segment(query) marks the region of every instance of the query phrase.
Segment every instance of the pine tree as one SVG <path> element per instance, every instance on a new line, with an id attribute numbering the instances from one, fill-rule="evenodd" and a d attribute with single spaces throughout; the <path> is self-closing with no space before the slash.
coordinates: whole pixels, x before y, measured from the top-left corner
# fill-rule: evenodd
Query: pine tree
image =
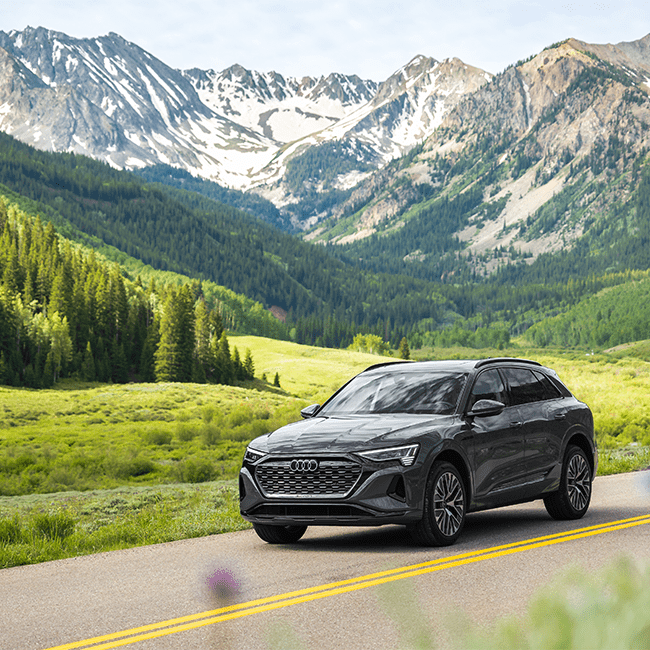
<path id="1" fill-rule="evenodd" d="M 82 367 L 82 378 L 86 381 L 90 382 L 95 380 L 96 376 L 94 359 L 93 356 L 90 341 L 88 341 L 84 355 Z"/>
<path id="2" fill-rule="evenodd" d="M 240 355 L 237 347 L 235 346 L 233 350 L 232 357 L 232 366 L 234 374 L 234 378 L 238 380 L 242 380 L 245 378 L 243 365 L 241 361 Z"/>
<path id="3" fill-rule="evenodd" d="M 159 344 L 160 338 L 159 320 L 155 319 L 148 328 L 141 355 L 139 362 L 140 374 L 141 381 L 152 382 L 156 380 L 155 367 L 155 354 Z"/>
<path id="4" fill-rule="evenodd" d="M 195 345 L 195 320 L 194 307 L 195 301 L 190 285 L 183 285 L 178 293 L 176 313 L 179 333 L 180 371 L 178 381 L 188 382 L 192 380 L 192 373 Z"/>
<path id="5" fill-rule="evenodd" d="M 177 381 L 180 374 L 180 355 L 178 325 L 176 321 L 174 312 L 176 300 L 176 293 L 174 289 L 170 289 L 163 310 L 160 323 L 160 339 L 155 354 L 155 375 L 156 381 L 162 382 Z"/>
<path id="6" fill-rule="evenodd" d="M 252 355 L 250 349 L 247 349 L 246 351 L 244 363 L 245 378 L 250 380 L 254 380 L 254 365 Z"/>
<path id="7" fill-rule="evenodd" d="M 114 340 L 113 343 L 111 353 L 111 378 L 114 383 L 126 383 L 128 380 L 128 366 L 123 344 Z"/>
<path id="8" fill-rule="evenodd" d="M 215 365 L 214 380 L 218 383 L 222 383 L 227 384 L 231 383 L 234 377 L 228 341 L 224 330 L 221 335 L 218 341 L 213 338 L 213 349 L 215 360 Z"/>
<path id="9" fill-rule="evenodd" d="M 214 365 L 213 357 L 210 344 L 211 336 L 211 330 L 210 317 L 204 299 L 200 298 L 197 302 L 195 308 L 195 342 L 193 376 L 193 381 L 200 383 L 205 383 L 207 379 L 212 373 Z"/>
<path id="10" fill-rule="evenodd" d="M 408 342 L 406 338 L 407 337 L 403 337 L 401 341 L 399 346 L 398 353 L 399 358 L 406 360 L 410 359 L 410 350 Z"/>
<path id="11" fill-rule="evenodd" d="M 155 355 L 155 372 L 157 381 L 191 381 L 195 345 L 194 322 L 194 302 L 189 285 L 185 285 L 177 292 L 172 288 L 169 292 L 164 308 L 160 325 L 160 340 Z"/>

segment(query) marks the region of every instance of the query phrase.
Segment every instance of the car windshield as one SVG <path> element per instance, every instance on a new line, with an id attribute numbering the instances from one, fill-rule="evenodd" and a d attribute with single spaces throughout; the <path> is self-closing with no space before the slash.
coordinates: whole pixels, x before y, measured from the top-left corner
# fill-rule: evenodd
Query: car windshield
<path id="1" fill-rule="evenodd" d="M 371 373 L 357 376 L 324 404 L 318 415 L 330 416 L 335 415 L 398 413 L 453 414 L 467 376 L 465 373 L 428 373 L 405 371 L 381 374 Z"/>

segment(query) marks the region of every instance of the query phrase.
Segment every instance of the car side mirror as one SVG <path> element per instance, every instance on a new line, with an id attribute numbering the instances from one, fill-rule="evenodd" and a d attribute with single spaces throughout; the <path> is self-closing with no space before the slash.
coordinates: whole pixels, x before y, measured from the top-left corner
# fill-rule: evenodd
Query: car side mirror
<path id="1" fill-rule="evenodd" d="M 313 417 L 317 411 L 320 407 L 320 404 L 313 404 L 301 410 L 301 414 L 302 418 L 307 419 Z"/>
<path id="2" fill-rule="evenodd" d="M 505 404 L 496 400 L 482 399 L 475 403 L 471 410 L 467 414 L 468 417 L 486 417 L 500 414 L 505 408 Z"/>

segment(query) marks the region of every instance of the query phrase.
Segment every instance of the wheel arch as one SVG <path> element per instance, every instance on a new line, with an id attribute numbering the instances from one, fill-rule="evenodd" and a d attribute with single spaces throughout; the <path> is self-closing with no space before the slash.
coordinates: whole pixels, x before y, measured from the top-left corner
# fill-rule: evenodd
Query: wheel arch
<path id="1" fill-rule="evenodd" d="M 465 460 L 460 453 L 452 449 L 444 450 L 436 456 L 433 462 L 445 461 L 451 463 L 459 472 L 463 481 L 466 493 L 466 500 L 467 504 L 471 503 L 472 491 L 472 484 L 469 469 Z"/>
<path id="2" fill-rule="evenodd" d="M 574 445 L 580 448 L 585 454 L 589 463 L 592 475 L 593 476 L 595 470 L 594 463 L 594 452 L 592 446 L 586 436 L 581 433 L 574 433 L 567 441 L 564 452 L 566 455 L 566 451 L 570 445 Z"/>

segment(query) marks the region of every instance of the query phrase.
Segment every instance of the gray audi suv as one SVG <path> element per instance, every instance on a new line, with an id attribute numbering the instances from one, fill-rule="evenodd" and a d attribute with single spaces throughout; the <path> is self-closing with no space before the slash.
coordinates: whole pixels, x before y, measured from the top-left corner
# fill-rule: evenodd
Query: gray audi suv
<path id="1" fill-rule="evenodd" d="M 404 524 L 419 544 L 433 546 L 453 544 L 462 532 L 467 513 L 543 498 L 548 513 L 555 519 L 578 519 L 587 512 L 598 459 L 591 410 L 572 395 L 553 370 L 529 360 L 510 358 L 388 363 L 372 366 L 349 381 L 322 405 L 315 404 L 302 410 L 302 420 L 252 440 L 246 451 L 239 477 L 241 515 L 252 523 L 261 540 L 271 543 L 296 543 L 310 526 Z"/>

